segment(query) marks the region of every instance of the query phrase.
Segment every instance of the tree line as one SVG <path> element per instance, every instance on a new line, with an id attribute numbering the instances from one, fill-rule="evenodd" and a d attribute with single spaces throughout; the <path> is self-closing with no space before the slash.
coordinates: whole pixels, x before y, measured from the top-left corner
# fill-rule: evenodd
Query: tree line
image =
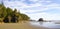
<path id="1" fill-rule="evenodd" d="M 6 22 L 4 23 L 14 22 L 25 21 L 29 20 L 31 18 L 25 14 L 18 12 L 17 9 L 12 10 L 12 9 L 8 7 L 6 8 L 4 5 L 0 4 L 0 22 Z"/>

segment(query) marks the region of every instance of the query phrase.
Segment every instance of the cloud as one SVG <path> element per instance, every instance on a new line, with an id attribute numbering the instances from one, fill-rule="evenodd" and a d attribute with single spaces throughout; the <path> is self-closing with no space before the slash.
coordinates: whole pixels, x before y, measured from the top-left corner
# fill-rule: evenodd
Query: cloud
<path id="1" fill-rule="evenodd" d="M 60 8 L 60 4 L 52 3 L 50 4 L 46 7 L 55 9 L 56 7 L 56 9 L 59 8 Z"/>
<path id="2" fill-rule="evenodd" d="M 43 12 L 44 13 L 42 13 L 30 14 L 28 15 L 30 16 L 32 20 L 38 20 L 39 18 L 43 18 L 45 20 L 60 20 L 60 15 L 58 14 L 51 14 Z"/>
<path id="3" fill-rule="evenodd" d="M 59 15 L 60 13 L 58 13 L 58 10 L 60 10 L 60 4 L 54 3 L 52 1 L 49 0 L 29 0 L 27 1 L 27 0 L 15 0 L 15 1 L 13 1 L 11 0 L 11 1 L 8 1 L 8 0 L 4 1 L 4 3 L 6 7 L 10 7 L 10 8 L 17 8 L 18 9 L 18 11 L 20 10 L 21 11 L 21 13 L 24 13 L 27 14 L 28 16 L 31 17 L 31 19 L 35 19 L 35 20 L 38 20 L 39 18 L 41 18 L 41 17 L 44 18 L 45 20 L 54 20 L 54 19 L 56 20 L 56 19 L 60 19 L 59 17 L 60 17 L 60 15 Z M 54 11 L 57 12 L 57 13 L 53 13 Z M 56 9 L 57 11 L 55 11 Z M 52 9 L 55 9 L 55 10 Z M 48 12 L 48 11 L 50 11 Z M 53 11 L 52 10 L 53 10 Z"/>

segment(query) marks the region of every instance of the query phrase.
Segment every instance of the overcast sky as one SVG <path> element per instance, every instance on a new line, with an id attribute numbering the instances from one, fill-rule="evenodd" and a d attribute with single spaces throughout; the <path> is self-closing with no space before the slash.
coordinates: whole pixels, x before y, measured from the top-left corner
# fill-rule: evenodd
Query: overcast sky
<path id="1" fill-rule="evenodd" d="M 4 5 L 7 7 L 13 8 L 11 9 L 18 8 L 16 9 L 22 13 L 27 14 L 30 18 L 34 20 L 38 20 L 39 18 L 43 18 L 45 20 L 60 20 L 60 0 L 4 0 Z"/>

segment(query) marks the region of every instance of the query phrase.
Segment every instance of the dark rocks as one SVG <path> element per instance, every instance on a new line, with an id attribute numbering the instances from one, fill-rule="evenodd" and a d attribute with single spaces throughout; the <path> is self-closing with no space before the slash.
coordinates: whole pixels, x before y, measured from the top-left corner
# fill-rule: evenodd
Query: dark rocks
<path id="1" fill-rule="evenodd" d="M 41 18 L 37 21 L 43 21 L 43 18 Z"/>

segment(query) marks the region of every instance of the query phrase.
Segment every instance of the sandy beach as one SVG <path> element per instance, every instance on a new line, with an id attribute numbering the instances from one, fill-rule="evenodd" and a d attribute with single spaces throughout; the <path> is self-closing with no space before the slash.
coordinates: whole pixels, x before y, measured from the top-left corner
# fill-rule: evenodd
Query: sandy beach
<path id="1" fill-rule="evenodd" d="M 1 24 L 0 25 L 0 29 L 51 29 L 49 28 L 43 27 L 39 27 L 33 26 L 28 23 L 3 23 Z"/>

